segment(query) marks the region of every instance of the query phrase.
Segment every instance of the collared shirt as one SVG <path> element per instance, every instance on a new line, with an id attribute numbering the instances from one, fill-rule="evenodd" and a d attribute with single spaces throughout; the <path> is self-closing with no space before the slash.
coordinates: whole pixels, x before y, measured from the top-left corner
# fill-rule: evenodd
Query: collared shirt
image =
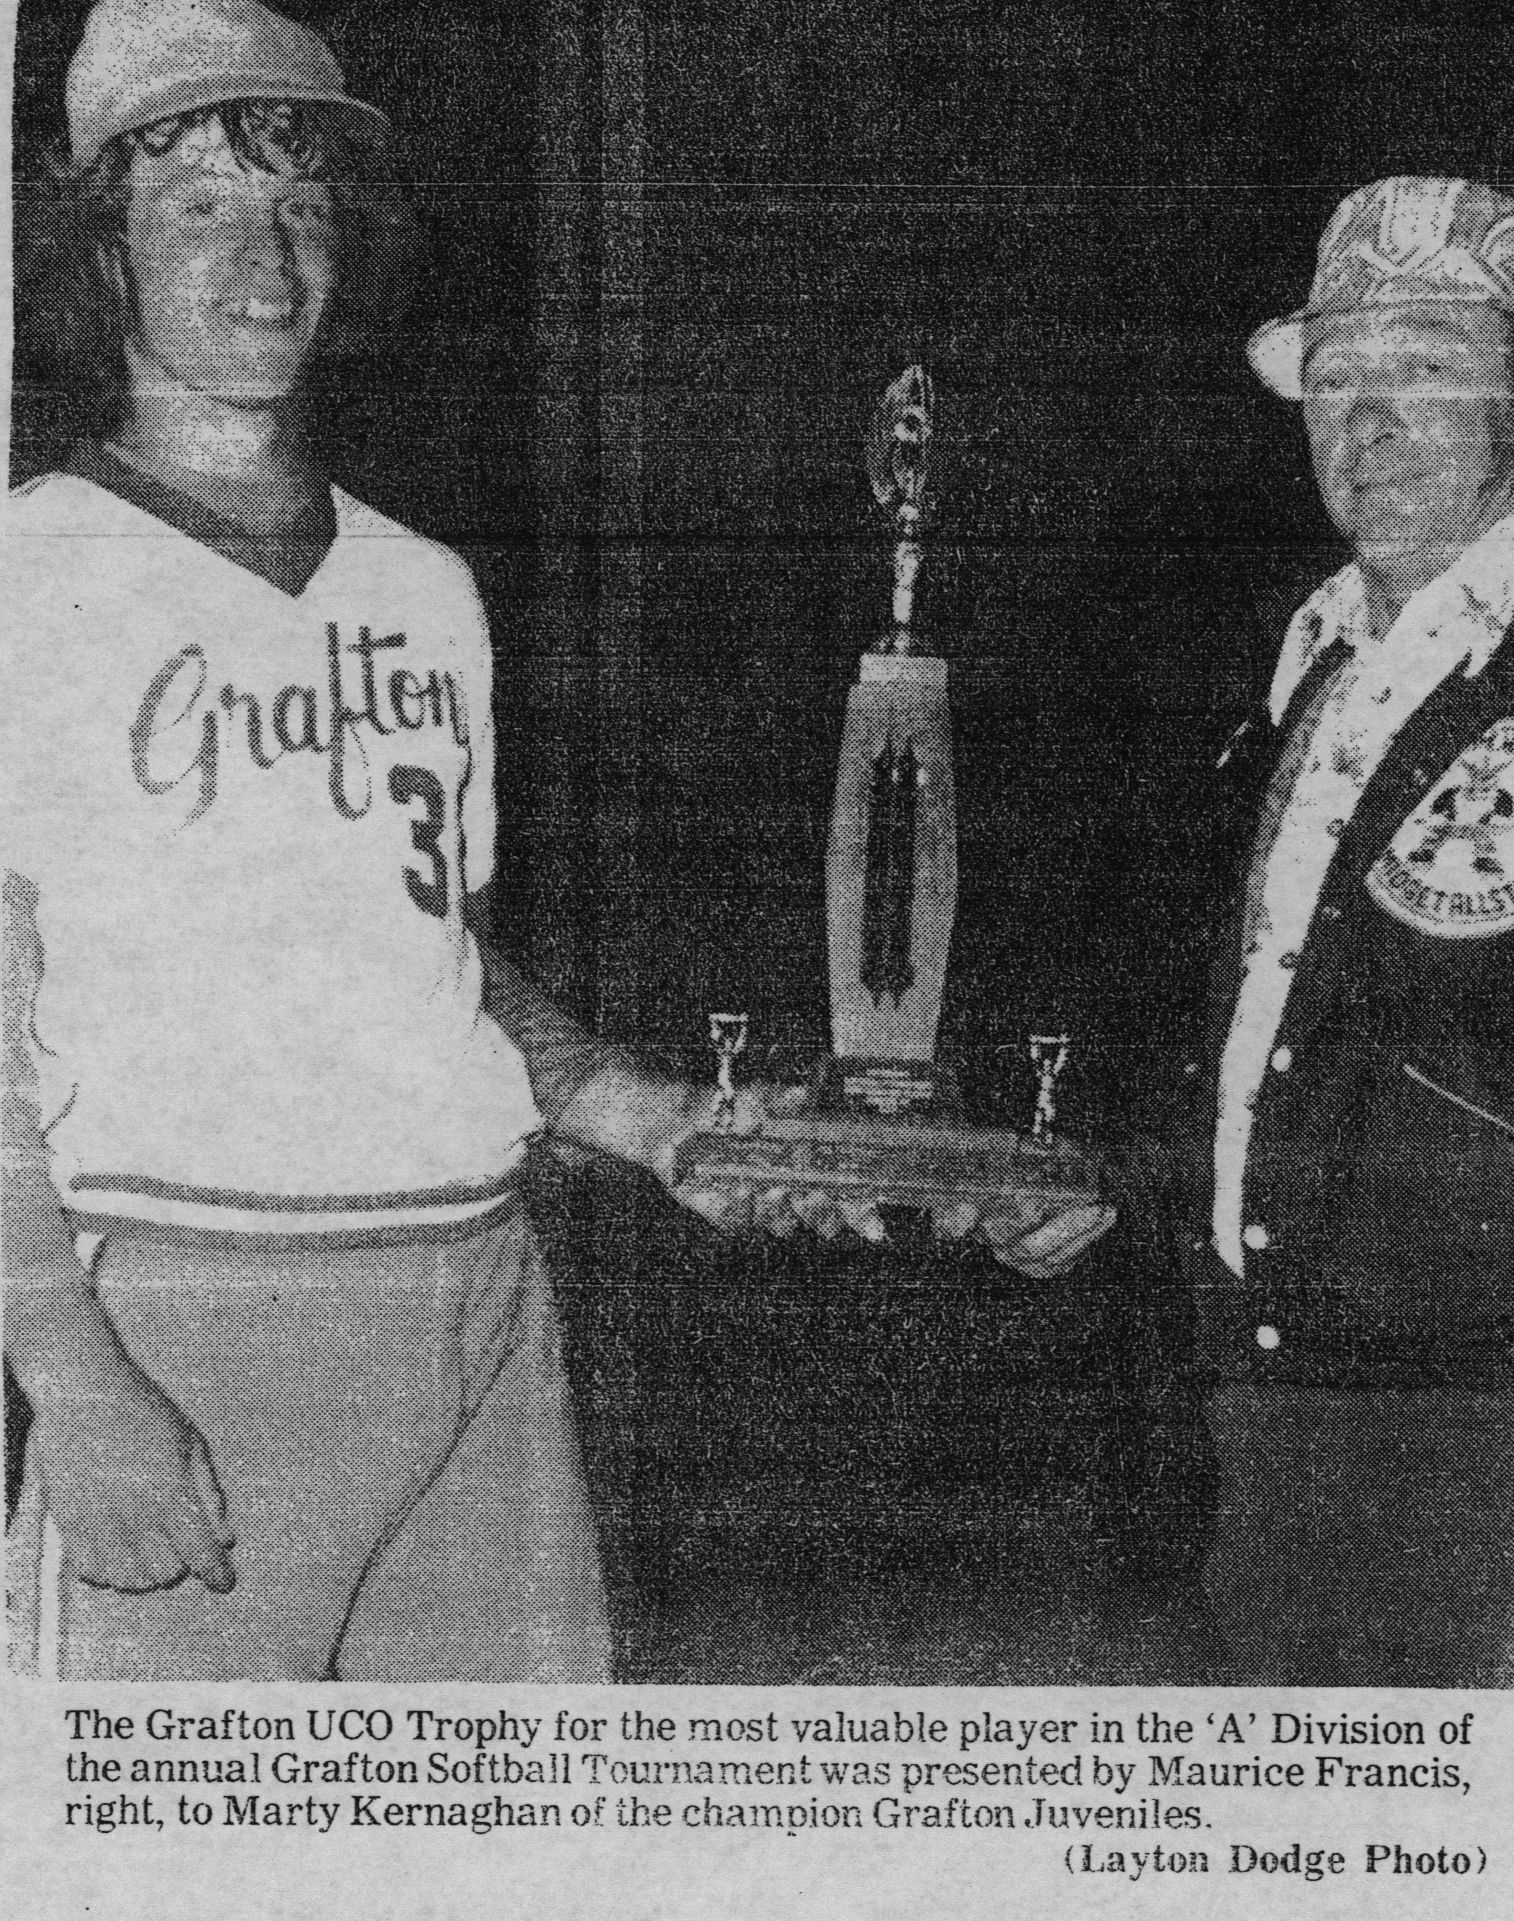
<path id="1" fill-rule="evenodd" d="M 1237 1277 L 1243 1273 L 1247 1239 L 1242 1190 L 1257 1098 L 1268 1071 L 1297 966 L 1336 847 L 1370 780 L 1404 726 L 1453 670 L 1477 674 L 1493 656 L 1514 613 L 1514 516 L 1509 516 L 1467 549 L 1452 567 L 1409 599 L 1386 635 L 1372 639 L 1361 571 L 1353 565 L 1324 585 L 1292 622 L 1273 690 L 1272 711 L 1277 720 L 1312 661 L 1337 640 L 1349 649 L 1340 667 L 1295 724 L 1269 791 L 1246 889 L 1242 984 L 1221 1064 L 1212 1227 L 1216 1249 Z"/>

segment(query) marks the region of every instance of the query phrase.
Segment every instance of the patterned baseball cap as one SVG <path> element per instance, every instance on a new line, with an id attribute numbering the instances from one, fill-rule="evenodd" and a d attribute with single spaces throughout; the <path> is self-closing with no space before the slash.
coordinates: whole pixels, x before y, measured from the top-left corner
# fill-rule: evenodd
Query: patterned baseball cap
<path id="1" fill-rule="evenodd" d="M 92 164 L 108 141 L 120 134 L 225 101 L 251 99 L 323 103 L 339 109 L 353 138 L 371 147 L 387 139 L 390 123 L 381 111 L 348 95 L 340 66 L 326 43 L 312 31 L 253 0 L 100 0 L 90 14 L 66 79 L 66 104 L 73 160 L 82 168 Z"/>
<path id="2" fill-rule="evenodd" d="M 1319 317 L 1418 302 L 1487 303 L 1514 314 L 1514 198 L 1487 185 L 1462 179 L 1393 177 L 1356 190 L 1340 204 L 1320 240 L 1314 281 L 1306 307 L 1262 326 L 1247 343 L 1247 358 L 1260 379 L 1285 399 L 1301 399 L 1304 323 Z"/>

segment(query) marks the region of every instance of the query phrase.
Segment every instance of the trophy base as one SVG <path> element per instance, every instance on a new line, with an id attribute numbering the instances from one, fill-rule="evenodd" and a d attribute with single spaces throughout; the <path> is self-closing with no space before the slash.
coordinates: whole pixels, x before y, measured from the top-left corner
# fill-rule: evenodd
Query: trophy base
<path id="1" fill-rule="evenodd" d="M 954 1080 L 930 1062 L 903 1071 L 926 1086 L 917 1117 L 906 1110 L 868 1112 L 871 1102 L 849 1084 L 863 1069 L 874 1070 L 881 1064 L 825 1061 L 813 1087 L 810 1111 L 789 1117 L 769 1117 L 752 1133 L 705 1132 L 692 1137 L 681 1148 L 675 1169 L 675 1184 L 708 1189 L 781 1187 L 922 1210 L 966 1200 L 983 1207 L 1034 1208 L 1038 1213 L 1100 1202 L 1099 1164 L 1072 1143 L 1055 1136 L 1040 1140 L 1003 1128 L 973 1128 L 955 1117 Z"/>

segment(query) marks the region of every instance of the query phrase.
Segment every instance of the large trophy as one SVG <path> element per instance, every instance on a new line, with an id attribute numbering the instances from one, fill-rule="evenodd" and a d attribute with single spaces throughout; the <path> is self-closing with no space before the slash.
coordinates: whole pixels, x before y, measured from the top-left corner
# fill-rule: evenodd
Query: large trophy
<path id="1" fill-rule="evenodd" d="M 831 1047 L 813 1077 L 802 1113 L 764 1119 L 756 1132 L 734 1132 L 735 1062 L 747 1044 L 747 1016 L 720 1012 L 709 1017 L 727 1125 L 691 1138 L 682 1149 L 676 1178 L 694 1188 L 823 1188 L 835 1196 L 924 1209 L 969 1199 L 988 1212 L 1048 1211 L 1098 1200 L 1097 1169 L 1055 1130 L 1055 1083 L 1069 1056 L 1065 1034 L 1027 1037 L 1038 1097 L 1030 1134 L 971 1127 L 962 1112 L 956 1077 L 935 1053 L 957 900 L 956 821 L 947 661 L 920 648 L 912 622 L 928 513 L 927 460 L 932 431 L 932 387 L 923 367 L 911 366 L 887 389 L 866 442 L 866 466 L 875 497 L 894 522 L 892 622 L 876 646 L 864 654 L 846 708 L 826 861 Z"/>

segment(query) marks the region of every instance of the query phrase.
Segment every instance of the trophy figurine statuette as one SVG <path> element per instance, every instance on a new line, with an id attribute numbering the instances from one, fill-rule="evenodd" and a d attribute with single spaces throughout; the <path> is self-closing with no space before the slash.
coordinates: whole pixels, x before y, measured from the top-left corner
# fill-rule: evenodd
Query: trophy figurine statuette
<path id="1" fill-rule="evenodd" d="M 831 1048 L 813 1079 L 803 1112 L 764 1119 L 752 1133 L 734 1132 L 735 1062 L 748 1040 L 745 1014 L 710 1015 L 722 1103 L 714 1129 L 692 1137 L 681 1150 L 676 1179 L 699 1188 L 779 1187 L 923 1208 L 961 1201 L 1045 1210 L 1098 1200 L 1097 1170 L 1087 1156 L 1055 1134 L 1054 1088 L 1071 1045 L 1066 1035 L 1031 1036 L 1030 1054 L 1039 1089 L 1031 1135 L 969 1126 L 961 1113 L 954 1075 L 936 1059 L 936 1049 L 957 900 L 956 814 L 946 660 L 918 649 L 912 621 L 928 511 L 927 457 L 932 431 L 932 388 L 924 369 L 913 365 L 887 389 L 866 442 L 866 465 L 876 499 L 891 513 L 895 531 L 891 627 L 864 656 L 846 707 L 826 861 Z"/>

